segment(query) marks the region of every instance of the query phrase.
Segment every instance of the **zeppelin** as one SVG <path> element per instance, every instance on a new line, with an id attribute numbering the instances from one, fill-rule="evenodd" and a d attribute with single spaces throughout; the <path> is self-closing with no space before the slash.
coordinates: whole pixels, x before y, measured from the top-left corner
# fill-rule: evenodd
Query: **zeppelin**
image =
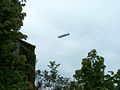
<path id="1" fill-rule="evenodd" d="M 67 36 L 71 34 L 70 33 L 66 33 L 68 34 L 65 34 L 58 36 L 58 38 L 62 38 Z"/>

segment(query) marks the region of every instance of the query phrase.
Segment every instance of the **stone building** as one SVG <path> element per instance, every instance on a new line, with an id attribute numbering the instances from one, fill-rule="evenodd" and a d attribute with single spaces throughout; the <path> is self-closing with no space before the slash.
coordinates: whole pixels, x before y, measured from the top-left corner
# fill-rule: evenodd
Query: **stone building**
<path id="1" fill-rule="evenodd" d="M 26 75 L 27 75 L 27 78 L 30 83 L 31 81 L 33 86 L 35 89 L 34 81 L 35 83 L 35 67 L 36 59 L 35 50 L 35 46 L 31 44 L 21 40 L 17 43 L 17 48 L 15 52 L 17 55 L 22 55 L 26 57 L 25 67 L 24 67 Z"/>

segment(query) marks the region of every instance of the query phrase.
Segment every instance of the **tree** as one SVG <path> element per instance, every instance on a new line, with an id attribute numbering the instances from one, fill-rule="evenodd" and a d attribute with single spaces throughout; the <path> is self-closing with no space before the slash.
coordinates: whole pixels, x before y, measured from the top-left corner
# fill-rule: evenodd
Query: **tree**
<path id="1" fill-rule="evenodd" d="M 119 68 L 117 72 L 114 76 L 114 82 L 116 89 L 116 90 L 120 90 L 120 70 Z"/>
<path id="2" fill-rule="evenodd" d="M 117 90 L 115 88 L 114 77 L 115 79 L 114 74 L 114 72 L 113 71 L 109 71 L 108 70 L 109 74 L 104 75 L 104 83 L 105 89 L 110 90 Z"/>
<path id="3" fill-rule="evenodd" d="M 56 82 L 57 76 L 58 76 L 58 72 L 57 68 L 58 68 L 60 64 L 56 64 L 56 63 L 57 62 L 53 61 L 48 62 L 51 64 L 47 66 L 50 68 L 50 79 L 53 83 Z"/>
<path id="4" fill-rule="evenodd" d="M 79 86 L 83 88 L 80 90 L 103 90 L 105 89 L 104 85 L 103 81 L 104 83 L 104 69 L 105 71 L 104 58 L 102 57 L 97 55 L 97 53 L 95 49 L 93 49 L 93 50 L 89 52 L 87 57 L 82 60 L 82 66 L 80 70 L 76 70 L 74 76 L 74 77 L 76 80 Z"/>
<path id="5" fill-rule="evenodd" d="M 15 51 L 17 47 L 16 43 L 20 40 L 22 39 L 26 39 L 26 35 L 23 35 L 20 31 L 20 29 L 23 24 L 24 16 L 25 18 L 26 14 L 22 12 L 23 5 L 24 7 L 25 5 L 25 0 L 0 0 L 0 90 L 33 90 L 34 88 L 32 83 L 28 81 L 27 76 L 25 73 L 26 61 L 26 57 L 23 55 L 18 55 L 13 51 Z"/>
<path id="6" fill-rule="evenodd" d="M 37 73 L 37 77 L 36 75 L 37 81 L 36 79 L 37 83 L 37 90 L 40 89 L 45 88 L 43 89 L 50 88 L 53 90 L 63 90 L 61 89 L 65 90 L 69 90 L 69 79 L 71 78 L 64 77 L 59 74 L 58 75 L 58 70 L 57 69 L 60 65 L 61 64 L 56 64 L 56 61 L 49 61 L 49 65 L 46 65 L 49 67 L 49 71 L 46 70 L 42 71 L 38 70 Z"/>
<path id="7" fill-rule="evenodd" d="M 45 84 L 49 86 L 47 87 L 55 87 L 51 89 L 54 90 L 120 90 L 120 72 L 119 68 L 116 74 L 112 71 L 108 71 L 108 73 L 105 73 L 105 70 L 106 66 L 104 64 L 104 58 L 101 56 L 97 55 L 97 53 L 95 49 L 94 49 L 89 52 L 87 57 L 82 59 L 82 67 L 80 69 L 76 70 L 74 75 L 73 76 L 74 78 L 75 79 L 70 81 L 70 78 L 64 77 L 58 74 L 58 72 L 57 68 L 58 68 L 60 64 L 56 64 L 56 62 L 54 61 L 50 61 L 50 65 L 48 65 L 49 69 L 50 69 L 49 71 L 45 70 L 41 76 L 43 76 L 44 80 L 47 81 L 49 81 Z"/>

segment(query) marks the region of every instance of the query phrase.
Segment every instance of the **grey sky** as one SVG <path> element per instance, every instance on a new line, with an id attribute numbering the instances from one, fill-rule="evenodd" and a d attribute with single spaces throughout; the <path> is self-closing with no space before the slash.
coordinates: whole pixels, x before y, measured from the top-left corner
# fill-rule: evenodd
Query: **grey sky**
<path id="1" fill-rule="evenodd" d="M 58 61 L 56 62 L 61 63 L 60 68 L 60 72 L 64 75 L 71 76 L 74 72 L 75 70 L 80 68 L 82 58 L 86 57 L 88 52 L 92 49 L 96 49 L 97 50 L 99 55 L 103 56 L 105 59 L 105 64 L 107 65 L 107 69 L 116 71 L 120 67 L 119 63 L 120 63 L 119 57 L 120 49 L 119 50 L 120 42 L 120 37 L 119 39 L 120 33 L 120 0 L 30 0 L 26 2 L 27 6 L 23 10 L 27 13 L 27 17 L 25 18 L 24 25 L 21 31 L 29 36 L 27 41 L 35 45 L 36 45 L 36 53 L 38 61 L 37 64 L 36 68 L 39 69 L 43 70 L 43 69 L 47 68 L 48 61 L 53 60 Z M 66 33 L 71 33 L 71 35 L 67 37 L 60 39 L 57 38 L 57 36 Z"/>

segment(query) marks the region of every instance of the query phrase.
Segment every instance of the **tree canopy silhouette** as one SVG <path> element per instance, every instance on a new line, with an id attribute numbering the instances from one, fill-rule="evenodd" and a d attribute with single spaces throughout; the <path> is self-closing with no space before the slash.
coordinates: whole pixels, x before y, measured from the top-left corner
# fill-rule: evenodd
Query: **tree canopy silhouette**
<path id="1" fill-rule="evenodd" d="M 22 12 L 23 6 L 25 6 L 25 0 L 0 0 L 0 90 L 33 90 L 34 88 L 32 83 L 28 81 L 28 79 L 25 70 L 27 58 L 26 59 L 25 55 L 19 55 L 15 53 L 16 48 L 18 48 L 17 42 L 20 40 L 25 39 L 26 39 L 27 36 L 21 33 L 20 30 L 21 26 L 23 26 L 23 22 L 24 18 L 26 15 L 26 13 Z"/>

